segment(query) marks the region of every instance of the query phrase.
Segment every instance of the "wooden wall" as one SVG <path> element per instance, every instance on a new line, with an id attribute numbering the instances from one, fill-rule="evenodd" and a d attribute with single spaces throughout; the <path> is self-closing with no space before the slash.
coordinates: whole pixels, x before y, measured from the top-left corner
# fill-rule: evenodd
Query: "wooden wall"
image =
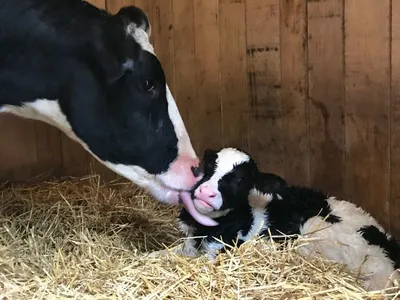
<path id="1" fill-rule="evenodd" d="M 200 156 L 205 147 L 238 146 L 250 151 L 263 169 L 280 174 L 293 183 L 309 184 L 362 205 L 400 237 L 400 1 L 382 0 L 133 0 L 91 0 L 98 6 L 116 13 L 121 5 L 136 4 L 145 10 L 152 24 L 152 40 L 195 147 Z M 41 123 L 0 116 L 0 178 L 5 179 L 25 179 L 54 167 L 57 175 L 80 175 L 88 172 L 88 161 L 94 162 L 81 148 L 58 131 Z M 95 163 L 95 169 L 109 179 L 115 176 Z"/>

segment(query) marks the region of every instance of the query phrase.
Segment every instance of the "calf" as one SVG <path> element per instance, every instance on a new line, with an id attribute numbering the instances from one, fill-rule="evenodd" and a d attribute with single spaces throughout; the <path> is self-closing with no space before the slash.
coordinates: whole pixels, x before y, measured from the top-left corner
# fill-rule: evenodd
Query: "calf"
<path id="1" fill-rule="evenodd" d="M 162 67 L 149 41 L 150 25 L 146 15 L 138 7 L 123 7 L 115 16 L 82 0 L 2 0 L 0 12 L 0 112 L 42 121 L 58 128 L 81 145 L 105 166 L 149 191 L 159 201 L 177 205 L 180 201 L 179 192 L 188 191 L 198 180 L 198 160 L 173 97 L 168 87 Z M 208 223 L 206 218 L 200 219 L 204 223 Z"/>
<path id="2" fill-rule="evenodd" d="M 179 215 L 180 230 L 188 237 L 183 248 L 183 254 L 193 256 L 205 252 L 211 259 L 219 252 L 224 250 L 224 246 L 218 239 L 229 245 L 239 245 L 258 235 L 279 240 L 299 235 L 318 239 L 299 248 L 300 254 L 314 256 L 324 256 L 333 261 L 345 264 L 351 272 L 360 273 L 365 289 L 383 289 L 389 281 L 389 277 L 400 278 L 399 274 L 395 270 L 400 267 L 400 247 L 371 216 L 350 202 L 338 200 L 321 192 L 305 187 L 290 186 L 279 176 L 258 171 L 255 161 L 245 152 L 231 148 L 225 148 L 217 152 L 210 150 L 205 152 L 203 160 L 204 175 L 194 188 L 192 194 L 193 204 L 198 211 L 216 220 L 220 225 L 213 227 L 205 227 L 197 222 L 183 209 Z"/>

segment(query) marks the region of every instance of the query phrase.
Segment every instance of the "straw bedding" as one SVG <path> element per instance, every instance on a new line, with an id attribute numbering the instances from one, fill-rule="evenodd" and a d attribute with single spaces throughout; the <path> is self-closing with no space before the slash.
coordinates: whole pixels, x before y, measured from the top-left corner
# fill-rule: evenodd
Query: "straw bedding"
<path id="1" fill-rule="evenodd" d="M 254 240 L 238 249 L 232 249 L 211 263 L 204 258 L 186 258 L 175 256 L 148 255 L 154 251 L 172 247 L 181 243 L 176 221 L 178 209 L 157 203 L 144 193 L 130 184 L 119 181 L 102 185 L 96 175 L 84 178 L 71 178 L 63 180 L 19 185 L 3 185 L 0 190 L 0 299 L 384 299 L 400 298 L 400 291 L 393 290 L 365 293 L 357 282 L 357 278 L 347 274 L 343 267 L 323 260 L 306 260 L 296 254 L 296 248 L 306 240 L 290 244 L 280 250 L 275 243 Z"/>

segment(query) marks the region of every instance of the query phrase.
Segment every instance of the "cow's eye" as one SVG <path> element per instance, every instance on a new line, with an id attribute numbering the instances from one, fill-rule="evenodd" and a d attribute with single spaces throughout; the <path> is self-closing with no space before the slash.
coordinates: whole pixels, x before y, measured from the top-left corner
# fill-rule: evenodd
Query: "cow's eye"
<path id="1" fill-rule="evenodd" d="M 155 85 L 153 80 L 145 80 L 143 83 L 143 87 L 146 91 L 150 92 L 154 90 L 155 89 Z"/>

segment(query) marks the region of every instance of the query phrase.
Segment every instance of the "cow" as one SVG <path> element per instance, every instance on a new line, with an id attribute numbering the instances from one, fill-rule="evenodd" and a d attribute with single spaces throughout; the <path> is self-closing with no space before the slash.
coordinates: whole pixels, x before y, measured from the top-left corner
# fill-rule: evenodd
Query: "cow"
<path id="1" fill-rule="evenodd" d="M 149 40 L 151 28 L 148 18 L 142 10 L 134 6 L 123 7 L 114 15 L 81 0 L 2 0 L 0 12 L 0 113 L 10 113 L 24 118 L 42 121 L 58 128 L 70 138 L 77 142 L 94 157 L 108 168 L 146 190 L 158 201 L 173 205 L 181 203 L 181 194 L 186 192 L 202 177 L 198 170 L 199 161 L 166 80 L 163 69 Z M 191 206 L 191 210 L 199 220 L 206 224 L 209 218 L 204 218 Z"/>

